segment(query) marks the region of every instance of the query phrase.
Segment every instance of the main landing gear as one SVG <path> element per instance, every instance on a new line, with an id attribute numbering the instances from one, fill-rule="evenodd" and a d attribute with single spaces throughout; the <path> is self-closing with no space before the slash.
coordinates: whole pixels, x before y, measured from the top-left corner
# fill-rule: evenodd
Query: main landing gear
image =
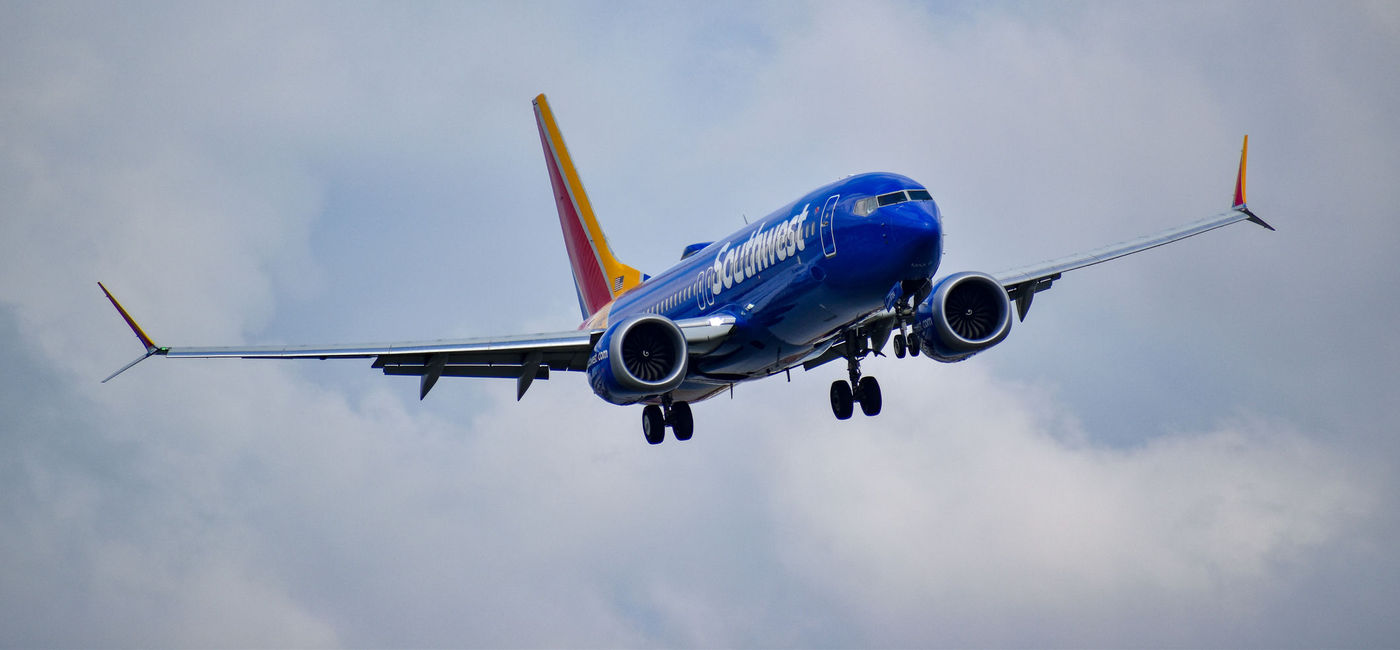
<path id="1" fill-rule="evenodd" d="M 883 330 L 865 331 L 858 328 L 849 328 L 844 332 L 841 354 L 847 361 L 849 380 L 837 380 L 831 385 L 830 398 L 833 413 L 838 420 L 850 419 L 854 411 L 854 404 L 859 403 L 864 414 L 870 417 L 879 414 L 882 407 L 882 397 L 879 384 L 874 377 L 861 377 L 860 360 L 872 352 L 879 355 L 892 330 L 894 354 L 898 358 L 920 355 L 919 342 L 909 333 L 908 326 L 913 322 L 915 311 L 914 306 L 927 297 L 932 290 L 928 279 L 904 280 L 898 288 L 899 297 L 895 304 L 894 322 Z"/>
<path id="2" fill-rule="evenodd" d="M 893 348 L 896 358 L 905 358 L 906 353 L 910 356 L 919 356 L 919 348 L 917 342 L 909 339 L 904 332 L 901 324 L 901 332 L 894 334 L 892 341 Z"/>
<path id="3" fill-rule="evenodd" d="M 676 440 L 687 441 L 692 438 L 694 427 L 692 413 L 688 402 L 682 401 L 674 402 L 669 394 L 663 396 L 661 405 L 647 405 L 643 410 L 643 428 L 646 441 L 653 445 L 660 444 L 664 439 L 666 427 L 670 426 Z"/>
<path id="4" fill-rule="evenodd" d="M 864 338 L 849 333 L 844 343 L 850 381 L 838 380 L 831 385 L 830 394 L 831 407 L 836 418 L 842 420 L 848 419 L 852 416 L 855 403 L 860 403 L 861 411 L 867 416 L 873 416 L 880 413 L 882 405 L 882 396 L 879 384 L 875 378 L 870 376 L 861 376 L 859 360 L 870 351 L 864 347 Z"/>

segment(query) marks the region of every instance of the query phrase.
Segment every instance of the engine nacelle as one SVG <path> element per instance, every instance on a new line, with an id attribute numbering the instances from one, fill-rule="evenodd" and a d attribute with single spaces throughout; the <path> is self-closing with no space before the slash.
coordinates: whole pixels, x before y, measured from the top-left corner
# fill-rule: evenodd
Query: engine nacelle
<path id="1" fill-rule="evenodd" d="M 678 387 L 686 377 L 688 348 L 684 333 L 674 321 L 660 315 L 644 314 L 629 317 L 609 327 L 598 341 L 587 365 L 587 373 L 592 390 L 604 400 L 617 405 L 631 404 L 649 397 L 666 393 Z"/>
<path id="2" fill-rule="evenodd" d="M 929 357 L 942 362 L 954 362 L 961 361 L 1004 340 L 1009 333 L 1012 321 L 1010 300 L 1003 286 L 990 276 L 981 273 L 965 272 L 951 275 L 939 281 L 927 298 L 916 306 L 914 330 L 921 351 Z"/>

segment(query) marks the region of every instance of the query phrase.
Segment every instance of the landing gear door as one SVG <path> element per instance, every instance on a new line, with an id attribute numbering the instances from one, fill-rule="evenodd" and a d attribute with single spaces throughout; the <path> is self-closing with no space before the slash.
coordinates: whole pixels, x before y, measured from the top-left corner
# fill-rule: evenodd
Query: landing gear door
<path id="1" fill-rule="evenodd" d="M 826 257 L 830 257 L 836 255 L 836 247 L 834 236 L 833 220 L 835 208 L 839 195 L 834 195 L 827 200 L 820 213 L 820 236 L 823 252 Z"/>

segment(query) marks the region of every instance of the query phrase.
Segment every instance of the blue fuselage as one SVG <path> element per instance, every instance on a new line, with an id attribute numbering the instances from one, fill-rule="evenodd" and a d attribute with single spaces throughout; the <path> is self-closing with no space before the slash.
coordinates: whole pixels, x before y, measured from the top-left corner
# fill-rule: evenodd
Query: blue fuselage
<path id="1" fill-rule="evenodd" d="M 904 282 L 931 279 L 940 261 L 942 234 L 940 213 L 934 201 L 908 198 L 927 195 L 922 186 L 903 176 L 882 172 L 849 177 L 815 190 L 725 238 L 687 256 L 676 265 L 615 300 L 607 316 L 611 323 L 637 313 L 657 313 L 675 320 L 724 314 L 737 318 L 736 330 L 720 348 L 702 356 L 692 356 L 688 376 L 674 398 L 694 401 L 715 394 L 732 383 L 778 373 L 824 351 L 835 334 L 871 312 L 884 308 Z M 888 197 L 900 190 L 914 190 L 898 199 Z M 890 202 L 877 207 L 877 197 Z"/>

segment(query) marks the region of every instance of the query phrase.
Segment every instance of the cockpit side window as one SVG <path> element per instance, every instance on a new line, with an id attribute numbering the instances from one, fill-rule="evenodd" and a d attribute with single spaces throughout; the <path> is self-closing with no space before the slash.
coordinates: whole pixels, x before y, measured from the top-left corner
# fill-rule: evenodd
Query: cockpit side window
<path id="1" fill-rule="evenodd" d="M 908 191 L 909 195 L 911 201 L 925 201 L 932 200 L 931 194 L 926 189 L 913 189 Z"/>
<path id="2" fill-rule="evenodd" d="M 877 207 L 877 197 L 872 196 L 859 199 L 853 206 L 853 213 L 857 216 L 868 216 Z"/>

